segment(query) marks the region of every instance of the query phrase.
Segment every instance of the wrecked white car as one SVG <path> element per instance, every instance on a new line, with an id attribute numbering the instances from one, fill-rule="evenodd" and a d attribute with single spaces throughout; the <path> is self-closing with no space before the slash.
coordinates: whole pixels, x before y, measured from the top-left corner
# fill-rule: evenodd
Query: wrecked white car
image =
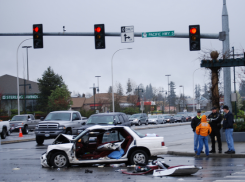
<path id="1" fill-rule="evenodd" d="M 126 126 L 101 126 L 95 125 L 85 130 L 77 136 L 61 134 L 56 138 L 52 145 L 49 145 L 46 152 L 41 156 L 41 165 L 44 167 L 49 167 L 51 166 L 61 168 L 69 165 L 76 164 L 76 165 L 81 164 L 118 163 L 125 163 L 129 164 L 146 163 L 148 162 L 149 157 L 158 155 L 167 154 L 167 148 L 164 143 L 164 137 L 150 137 L 144 136 Z"/>

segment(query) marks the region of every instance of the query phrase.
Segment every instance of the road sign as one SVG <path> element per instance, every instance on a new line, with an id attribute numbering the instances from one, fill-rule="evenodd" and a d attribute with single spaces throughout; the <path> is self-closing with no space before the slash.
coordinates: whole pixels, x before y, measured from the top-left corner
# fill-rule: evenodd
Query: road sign
<path id="1" fill-rule="evenodd" d="M 170 36 L 174 36 L 174 31 L 162 31 L 158 32 L 143 32 L 142 34 L 142 38 L 146 38 L 157 37 L 163 37 Z"/>
<path id="2" fill-rule="evenodd" d="M 122 26 L 121 29 L 121 42 L 124 43 L 130 43 L 134 42 L 134 26 Z"/>

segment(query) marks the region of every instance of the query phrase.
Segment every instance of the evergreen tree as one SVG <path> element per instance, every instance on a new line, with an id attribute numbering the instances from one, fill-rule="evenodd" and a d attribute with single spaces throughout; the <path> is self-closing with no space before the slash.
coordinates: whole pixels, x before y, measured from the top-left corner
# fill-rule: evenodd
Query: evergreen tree
<path id="1" fill-rule="evenodd" d="M 170 93 L 168 97 L 168 99 L 170 103 L 169 102 L 170 106 L 175 106 L 176 105 L 175 101 L 176 103 L 176 95 L 175 91 L 176 87 L 175 89 L 175 83 L 171 81 L 169 85 L 170 85 Z"/>
<path id="2" fill-rule="evenodd" d="M 123 89 L 121 84 L 120 82 L 117 86 L 117 94 L 121 96 L 123 96 Z"/>
<path id="3" fill-rule="evenodd" d="M 131 81 L 132 80 L 128 79 L 127 86 L 126 94 L 130 94 L 132 91 L 132 86 Z"/>
<path id="4" fill-rule="evenodd" d="M 195 97 L 196 99 L 200 99 L 201 93 L 201 89 L 199 84 L 197 85 L 195 85 Z"/>
<path id="5" fill-rule="evenodd" d="M 109 86 L 108 91 L 108 93 L 112 93 L 112 86 Z"/>
<path id="6" fill-rule="evenodd" d="M 52 67 L 48 67 L 46 71 L 43 72 L 42 78 L 38 79 L 37 80 L 40 93 L 38 94 L 38 98 L 37 103 L 38 101 L 38 106 L 39 110 L 46 112 L 49 110 L 47 108 L 48 104 L 48 98 L 51 94 L 53 90 L 54 90 L 58 87 L 63 87 L 61 86 L 65 84 L 64 83 L 62 78 L 63 77 L 59 75 L 54 73 L 53 69 L 50 68 Z"/>

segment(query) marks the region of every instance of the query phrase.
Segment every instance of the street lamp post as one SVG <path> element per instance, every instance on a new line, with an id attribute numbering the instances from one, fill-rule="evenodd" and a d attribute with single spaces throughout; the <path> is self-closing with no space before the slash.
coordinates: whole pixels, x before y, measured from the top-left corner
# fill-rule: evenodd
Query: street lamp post
<path id="1" fill-rule="evenodd" d="M 98 79 L 98 86 L 97 91 L 99 94 L 99 78 L 102 76 L 94 76 L 98 78 L 97 81 Z"/>
<path id="2" fill-rule="evenodd" d="M 164 113 L 164 99 L 163 100 L 162 109 L 162 113 Z M 162 90 L 158 92 L 164 93 L 165 92 L 163 88 L 162 89 Z M 164 98 L 164 96 L 162 97 Z"/>
<path id="3" fill-rule="evenodd" d="M 27 54 L 27 79 L 29 82 L 29 72 L 28 59 L 28 48 L 31 48 L 33 46 L 22 46 L 22 48 L 26 48 Z"/>
<path id="4" fill-rule="evenodd" d="M 125 49 L 120 49 L 114 52 L 114 53 L 111 60 L 111 67 L 112 81 L 112 98 L 113 112 L 115 112 L 114 99 L 114 95 L 113 80 L 113 58 L 116 53 L 121 50 L 131 49 L 133 48 L 123 48 Z"/>
<path id="5" fill-rule="evenodd" d="M 164 75 L 168 77 L 168 98 L 170 93 L 169 92 L 169 85 L 170 87 L 169 82 L 169 76 L 172 76 L 170 74 L 168 75 Z M 169 101 L 169 115 L 170 113 L 170 98 L 168 99 Z"/>
<path id="6" fill-rule="evenodd" d="M 19 100 L 19 82 L 18 67 L 18 52 L 20 45 L 24 42 L 28 40 L 32 39 L 34 38 L 28 38 L 30 39 L 26 39 L 22 41 L 19 45 L 17 49 L 16 57 L 17 69 L 17 101 L 18 115 L 20 115 L 20 111 Z"/>
<path id="7" fill-rule="evenodd" d="M 183 87 L 183 109 L 185 105 L 184 102 L 184 87 L 185 86 L 181 85 L 178 87 Z"/>

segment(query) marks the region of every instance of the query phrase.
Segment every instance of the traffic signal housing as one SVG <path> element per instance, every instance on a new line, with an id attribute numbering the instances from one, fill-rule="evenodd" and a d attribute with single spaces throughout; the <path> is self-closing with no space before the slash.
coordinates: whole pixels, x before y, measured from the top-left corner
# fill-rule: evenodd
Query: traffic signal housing
<path id="1" fill-rule="evenodd" d="M 43 48 L 43 28 L 42 24 L 34 24 L 33 27 L 33 47 L 34 49 L 39 48 Z"/>
<path id="2" fill-rule="evenodd" d="M 105 49 L 105 31 L 104 24 L 95 24 L 94 27 L 94 31 L 95 45 L 95 49 Z"/>
<path id="3" fill-rule="evenodd" d="M 190 25 L 189 28 L 189 41 L 190 51 L 197 51 L 201 49 L 200 34 L 200 26 L 198 25 Z"/>

